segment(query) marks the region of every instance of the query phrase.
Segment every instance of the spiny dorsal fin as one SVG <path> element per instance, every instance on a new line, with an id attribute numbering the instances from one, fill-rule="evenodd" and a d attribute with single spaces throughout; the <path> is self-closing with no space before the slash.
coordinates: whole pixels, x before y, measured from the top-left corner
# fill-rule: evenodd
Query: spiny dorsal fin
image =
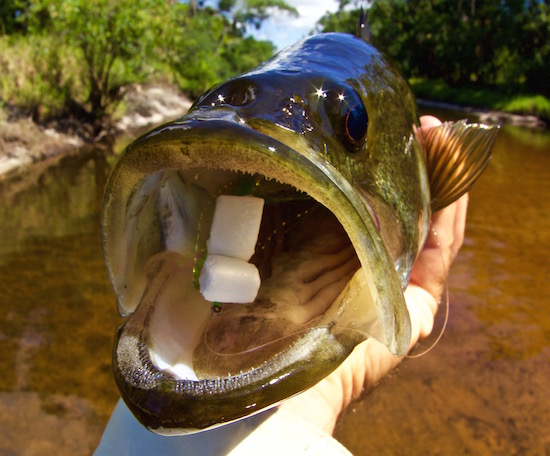
<path id="1" fill-rule="evenodd" d="M 357 25 L 356 35 L 365 41 L 370 42 L 370 30 L 368 25 L 367 14 L 361 5 L 359 19 Z"/>
<path id="2" fill-rule="evenodd" d="M 495 126 L 491 127 L 481 124 L 468 124 L 466 119 L 454 122 L 445 122 L 439 126 L 417 131 L 417 138 L 424 150 L 430 186 L 432 211 L 436 212 L 450 204 L 467 192 L 486 167 L 491 157 L 491 152 L 499 127 Z"/>

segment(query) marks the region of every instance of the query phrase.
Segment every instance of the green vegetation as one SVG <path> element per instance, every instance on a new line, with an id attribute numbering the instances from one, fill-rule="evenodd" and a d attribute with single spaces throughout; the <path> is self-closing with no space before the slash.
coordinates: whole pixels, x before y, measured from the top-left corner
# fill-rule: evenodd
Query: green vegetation
<path id="1" fill-rule="evenodd" d="M 9 0 L 0 5 L 0 118 L 6 118 L 1 108 L 10 107 L 36 120 L 71 115 L 95 126 L 96 131 L 108 125 L 127 88 L 136 83 L 165 82 L 175 84 L 194 98 L 214 84 L 253 67 L 273 54 L 273 43 L 253 39 L 246 34 L 251 27 L 259 27 L 273 8 L 297 15 L 297 11 L 282 0 L 220 0 L 212 2 L 157 0 Z M 550 6 L 547 0 L 372 0 L 368 13 L 372 42 L 391 57 L 409 79 L 418 97 L 521 113 L 531 113 L 550 120 Z M 355 0 L 341 0 L 339 12 L 325 15 L 318 24 L 318 30 L 355 32 L 360 2 Z"/>
<path id="2" fill-rule="evenodd" d="M 71 114 L 95 125 L 97 131 L 106 126 L 130 84 L 163 81 L 177 84 L 194 97 L 210 86 L 232 75 L 250 69 L 273 54 L 274 45 L 245 36 L 248 27 L 261 25 L 271 7 L 297 14 L 296 10 L 280 0 L 220 0 L 216 6 L 198 6 L 196 1 L 185 3 L 163 0 L 122 0 L 114 2 L 107 0 L 12 0 L 0 4 L 0 97 L 0 105 L 16 106 L 37 120 Z"/>
<path id="3" fill-rule="evenodd" d="M 457 105 L 468 106 L 487 107 L 495 110 L 512 113 L 535 115 L 540 118 L 550 120 L 550 99 L 542 95 L 517 94 L 511 95 L 490 89 L 484 88 L 467 87 L 461 88 L 456 87 L 452 88 L 442 80 L 433 80 L 414 78 L 409 80 L 411 86 L 417 97 L 442 102 L 449 102 Z"/>
<path id="4" fill-rule="evenodd" d="M 2 71 L 0 75 L 0 107 L 4 104 L 10 104 L 18 107 L 36 119 L 46 118 L 58 115 L 65 110 L 66 106 L 71 98 L 84 90 L 81 76 L 65 69 L 79 67 L 80 60 L 73 50 L 64 45 L 60 45 L 50 36 L 31 36 L 25 37 L 18 35 L 13 36 L 0 36 L 0 67 Z"/>
<path id="5" fill-rule="evenodd" d="M 114 2 L 107 0 L 75 0 L 67 1 L 37 0 L 30 5 L 27 11 L 28 31 L 30 36 L 58 37 L 60 44 L 72 47 L 76 55 L 81 61 L 82 76 L 88 90 L 87 98 L 91 119 L 103 119 L 113 104 L 120 100 L 123 88 L 134 82 L 138 82 L 146 77 L 148 68 L 146 56 L 154 53 L 158 43 L 158 38 L 164 31 L 164 19 L 169 13 L 169 6 L 162 0 L 121 0 Z M 48 53 L 55 56 L 57 52 L 55 40 Z"/>
<path id="6" fill-rule="evenodd" d="M 550 120 L 550 53 L 550 5 L 547 0 L 374 0 L 367 13 L 372 42 L 393 60 L 411 81 L 417 95 L 426 98 L 515 112 L 535 114 Z M 319 30 L 355 32 L 360 1 L 341 0 L 339 12 L 325 15 L 318 24 Z"/>

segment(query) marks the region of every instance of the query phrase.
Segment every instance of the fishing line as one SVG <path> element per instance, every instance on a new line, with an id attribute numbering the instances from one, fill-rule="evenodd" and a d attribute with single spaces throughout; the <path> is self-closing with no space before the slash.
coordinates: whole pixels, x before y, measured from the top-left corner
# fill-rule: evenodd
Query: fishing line
<path id="1" fill-rule="evenodd" d="M 314 330 L 321 329 L 330 330 L 330 327 L 326 326 L 321 326 L 317 327 L 313 326 L 314 321 L 319 319 L 321 317 L 317 317 L 309 322 L 303 324 L 304 328 L 302 329 L 298 329 L 290 333 L 250 348 L 236 351 L 228 353 L 224 353 L 217 350 L 208 342 L 208 337 L 209 327 L 206 328 L 204 335 L 204 343 L 207 349 L 212 353 L 218 356 L 227 357 L 238 356 L 251 353 L 260 350 L 289 338 L 304 334 L 311 330 L 316 329 Z"/>
<path id="2" fill-rule="evenodd" d="M 418 358 L 423 356 L 430 352 L 437 345 L 441 339 L 445 331 L 448 321 L 450 311 L 449 298 L 448 286 L 448 282 L 449 281 L 445 280 L 444 289 L 441 301 L 445 303 L 445 313 L 443 325 L 436 339 L 427 349 L 420 353 L 411 355 L 407 354 L 406 357 L 409 358 Z M 437 232 L 432 226 L 430 229 L 436 240 L 438 250 L 439 250 L 443 271 L 447 271 L 446 266 L 438 236 Z"/>

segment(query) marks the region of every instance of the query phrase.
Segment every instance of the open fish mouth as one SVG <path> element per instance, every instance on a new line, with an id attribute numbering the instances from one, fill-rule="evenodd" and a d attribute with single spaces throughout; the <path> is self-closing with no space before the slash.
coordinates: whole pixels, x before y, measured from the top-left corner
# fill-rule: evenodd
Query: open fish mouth
<path id="1" fill-rule="evenodd" d="M 378 232 L 375 215 L 347 181 L 328 161 L 321 159 L 298 141 L 293 147 L 249 127 L 229 120 L 186 118 L 157 129 L 134 143 L 115 167 L 104 200 L 103 243 L 107 266 L 121 313 L 129 318 L 118 330 L 114 353 L 115 378 L 127 405 L 144 425 L 163 434 L 190 432 L 229 422 L 263 409 L 314 385 L 340 364 L 356 344 L 370 336 L 381 340 L 394 354 L 402 354 L 408 346 L 410 328 L 399 279 Z M 208 243 L 217 200 L 220 195 L 249 196 L 263 200 L 261 222 L 252 257 L 247 262 L 259 272 L 260 285 L 254 300 L 245 303 L 208 301 L 203 297 L 200 278 L 209 254 Z"/>

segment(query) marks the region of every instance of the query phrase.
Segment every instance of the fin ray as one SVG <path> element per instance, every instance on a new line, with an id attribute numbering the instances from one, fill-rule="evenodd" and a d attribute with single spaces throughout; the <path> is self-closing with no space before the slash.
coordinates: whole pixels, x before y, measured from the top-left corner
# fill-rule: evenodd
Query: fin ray
<path id="1" fill-rule="evenodd" d="M 370 42 L 370 31 L 367 18 L 368 12 L 366 12 L 361 5 L 359 19 L 357 23 L 356 32 L 356 36 L 362 39 L 367 42 Z"/>
<path id="2" fill-rule="evenodd" d="M 442 125 L 425 130 L 417 130 L 417 137 L 424 150 L 430 185 L 432 211 L 435 212 L 442 209 L 452 203 L 469 190 L 489 163 L 493 146 L 499 126 L 490 127 L 482 124 L 468 124 L 466 120 L 460 120 L 455 122 L 444 122 Z"/>

